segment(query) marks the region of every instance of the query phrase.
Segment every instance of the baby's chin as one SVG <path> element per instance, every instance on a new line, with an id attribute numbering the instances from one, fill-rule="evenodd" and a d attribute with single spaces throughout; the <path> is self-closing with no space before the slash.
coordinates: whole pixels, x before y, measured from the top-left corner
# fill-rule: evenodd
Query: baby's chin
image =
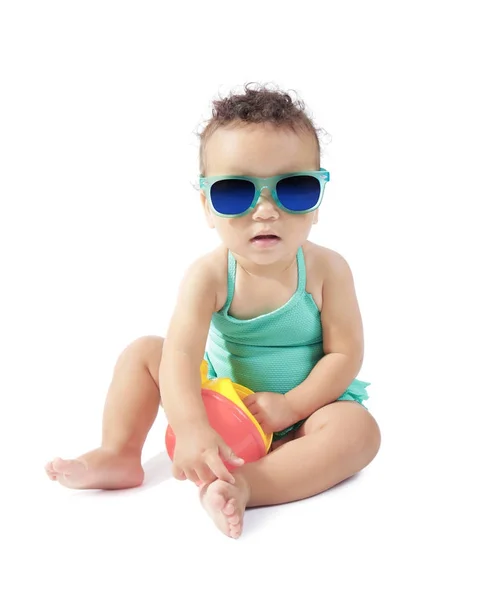
<path id="1" fill-rule="evenodd" d="M 291 245 L 287 245 L 283 240 L 271 244 L 259 244 L 251 242 L 246 245 L 236 249 L 231 248 L 231 252 L 244 261 L 252 263 L 256 265 L 261 265 L 266 266 L 293 260 L 297 252 L 298 248 Z"/>

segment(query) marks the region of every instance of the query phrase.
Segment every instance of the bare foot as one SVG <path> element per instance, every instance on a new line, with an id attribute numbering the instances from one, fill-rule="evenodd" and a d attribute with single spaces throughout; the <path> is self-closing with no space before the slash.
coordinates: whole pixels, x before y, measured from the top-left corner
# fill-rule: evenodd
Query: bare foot
<path id="1" fill-rule="evenodd" d="M 202 504 L 220 530 L 228 536 L 234 538 L 239 538 L 242 532 L 244 514 L 250 495 L 250 490 L 246 480 L 236 473 L 234 475 L 236 482 L 232 484 L 221 480 L 217 480 L 208 485 L 201 487 L 200 494 Z"/>
<path id="2" fill-rule="evenodd" d="M 98 448 L 74 460 L 67 460 L 56 458 L 45 466 L 46 473 L 51 480 L 57 481 L 64 486 L 76 489 L 120 489 L 136 487 L 142 484 L 144 479 L 144 472 L 141 465 L 140 455 L 134 454 L 122 454 L 102 448 Z"/>

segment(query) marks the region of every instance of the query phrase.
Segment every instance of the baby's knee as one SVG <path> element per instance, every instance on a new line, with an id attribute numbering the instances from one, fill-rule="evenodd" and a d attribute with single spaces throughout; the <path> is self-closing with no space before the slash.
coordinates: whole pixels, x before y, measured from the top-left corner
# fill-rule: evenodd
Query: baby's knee
<path id="1" fill-rule="evenodd" d="M 371 460 L 378 454 L 381 443 L 381 433 L 378 424 L 372 415 L 368 411 L 365 416 L 362 437 L 365 451 L 371 456 Z"/>
<path id="2" fill-rule="evenodd" d="M 136 339 L 125 348 L 118 359 L 118 363 L 123 363 L 128 364 L 128 362 L 134 363 L 139 363 L 144 365 L 152 372 L 158 367 L 162 353 L 164 338 L 157 336 L 143 336 Z"/>

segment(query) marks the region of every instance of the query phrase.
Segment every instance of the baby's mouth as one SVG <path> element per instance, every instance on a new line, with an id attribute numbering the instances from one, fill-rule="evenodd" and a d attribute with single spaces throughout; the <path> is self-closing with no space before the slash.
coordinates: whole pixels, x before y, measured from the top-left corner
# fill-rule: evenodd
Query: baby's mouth
<path id="1" fill-rule="evenodd" d="M 261 248 L 267 248 L 276 246 L 277 243 L 280 242 L 280 238 L 274 234 L 262 234 L 251 238 L 250 243 L 255 246 Z"/>
<path id="2" fill-rule="evenodd" d="M 252 238 L 252 240 L 265 240 L 272 239 L 270 240 L 280 239 L 279 237 L 273 234 L 270 234 L 266 235 L 258 235 Z"/>

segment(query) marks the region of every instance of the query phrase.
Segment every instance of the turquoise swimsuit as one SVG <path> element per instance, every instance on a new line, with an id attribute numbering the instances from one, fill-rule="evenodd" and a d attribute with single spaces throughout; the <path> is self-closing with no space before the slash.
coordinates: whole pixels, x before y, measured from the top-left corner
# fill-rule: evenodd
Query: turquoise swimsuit
<path id="1" fill-rule="evenodd" d="M 236 319 L 228 313 L 234 294 L 236 274 L 236 261 L 230 251 L 228 255 L 228 286 L 226 303 L 221 309 L 213 314 L 206 347 L 205 358 L 209 366 L 208 378 L 226 377 L 255 391 L 267 391 L 286 393 L 304 381 L 318 361 L 324 356 L 320 312 L 311 295 L 306 290 L 306 272 L 303 251 L 299 248 L 297 256 L 298 283 L 296 292 L 285 304 L 273 312 L 250 319 Z M 366 390 L 368 383 L 355 379 L 338 400 L 352 400 L 361 403 L 369 397 Z M 301 421 L 274 435 L 274 439 L 280 439 L 288 433 L 299 428 L 305 421 Z"/>

